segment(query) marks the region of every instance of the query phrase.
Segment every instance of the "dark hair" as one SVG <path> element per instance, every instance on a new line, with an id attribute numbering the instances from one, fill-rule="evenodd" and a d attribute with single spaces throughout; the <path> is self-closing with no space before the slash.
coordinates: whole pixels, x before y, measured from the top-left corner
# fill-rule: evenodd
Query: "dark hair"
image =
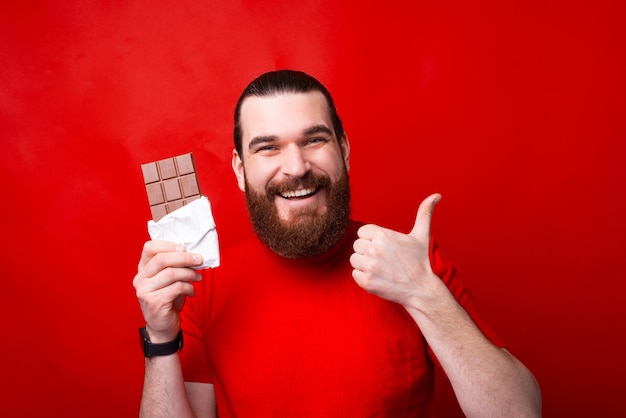
<path id="1" fill-rule="evenodd" d="M 319 91 L 324 95 L 327 101 L 331 120 L 337 139 L 340 140 L 344 133 L 342 124 L 335 107 L 334 102 L 330 93 L 318 80 L 304 72 L 284 69 L 265 73 L 261 75 L 251 82 L 243 91 L 236 105 L 234 117 L 234 145 L 240 157 L 243 158 L 242 151 L 242 135 L 240 119 L 241 107 L 243 102 L 247 97 L 252 96 L 264 97 L 274 95 L 281 93 L 304 93 L 312 91 Z"/>

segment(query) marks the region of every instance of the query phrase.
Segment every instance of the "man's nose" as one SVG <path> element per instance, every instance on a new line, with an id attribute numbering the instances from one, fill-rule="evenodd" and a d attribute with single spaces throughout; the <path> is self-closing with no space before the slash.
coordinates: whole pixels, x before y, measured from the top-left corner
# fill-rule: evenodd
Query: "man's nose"
<path id="1" fill-rule="evenodd" d="M 281 169 L 282 169 L 283 174 L 293 177 L 300 177 L 310 170 L 310 164 L 307 159 L 304 151 L 298 146 L 294 144 L 291 144 L 284 150 Z"/>

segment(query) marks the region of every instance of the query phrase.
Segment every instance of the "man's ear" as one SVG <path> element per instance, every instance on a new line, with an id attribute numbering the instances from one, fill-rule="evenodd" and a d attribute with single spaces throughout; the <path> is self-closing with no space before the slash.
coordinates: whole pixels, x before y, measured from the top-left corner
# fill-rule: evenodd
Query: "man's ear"
<path id="1" fill-rule="evenodd" d="M 241 191 L 245 192 L 245 178 L 243 162 L 238 153 L 234 148 L 232 155 L 232 168 L 237 179 L 238 185 Z"/>
<path id="2" fill-rule="evenodd" d="M 339 140 L 340 146 L 342 153 L 347 172 L 350 168 L 349 158 L 350 160 L 350 146 L 348 137 L 346 133 L 345 132 Z"/>

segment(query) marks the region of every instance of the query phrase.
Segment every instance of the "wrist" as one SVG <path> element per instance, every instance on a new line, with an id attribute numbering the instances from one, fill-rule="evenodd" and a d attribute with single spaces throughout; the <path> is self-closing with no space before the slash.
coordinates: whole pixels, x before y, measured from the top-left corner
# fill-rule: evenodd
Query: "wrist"
<path id="1" fill-rule="evenodd" d="M 183 336 L 181 329 L 175 337 L 169 341 L 159 342 L 151 340 L 150 336 L 145 326 L 139 329 L 140 344 L 145 357 L 148 358 L 156 356 L 168 356 L 176 353 L 182 350 L 183 346 Z"/>
<path id="2" fill-rule="evenodd" d="M 156 344 L 165 343 L 173 340 L 178 336 L 179 329 L 172 331 L 173 330 L 160 331 L 153 328 L 146 324 L 146 326 L 144 327 L 148 337 L 151 342 Z"/>
<path id="3" fill-rule="evenodd" d="M 406 310 L 413 316 L 428 316 L 435 315 L 439 312 L 445 311 L 450 305 L 450 303 L 456 302 L 450 291 L 440 278 L 436 274 L 432 273 L 432 277 L 423 281 L 422 285 L 418 288 L 414 290 L 403 305 Z"/>

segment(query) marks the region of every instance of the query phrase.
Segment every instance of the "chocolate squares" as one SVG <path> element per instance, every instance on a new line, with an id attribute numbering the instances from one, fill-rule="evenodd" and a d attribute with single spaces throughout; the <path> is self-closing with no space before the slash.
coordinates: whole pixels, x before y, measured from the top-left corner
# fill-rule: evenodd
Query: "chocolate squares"
<path id="1" fill-rule="evenodd" d="M 174 157 L 144 164 L 141 165 L 145 184 L 153 219 L 155 222 L 159 220 L 164 216 L 192 201 L 201 197 L 192 154 L 188 153 Z"/>

